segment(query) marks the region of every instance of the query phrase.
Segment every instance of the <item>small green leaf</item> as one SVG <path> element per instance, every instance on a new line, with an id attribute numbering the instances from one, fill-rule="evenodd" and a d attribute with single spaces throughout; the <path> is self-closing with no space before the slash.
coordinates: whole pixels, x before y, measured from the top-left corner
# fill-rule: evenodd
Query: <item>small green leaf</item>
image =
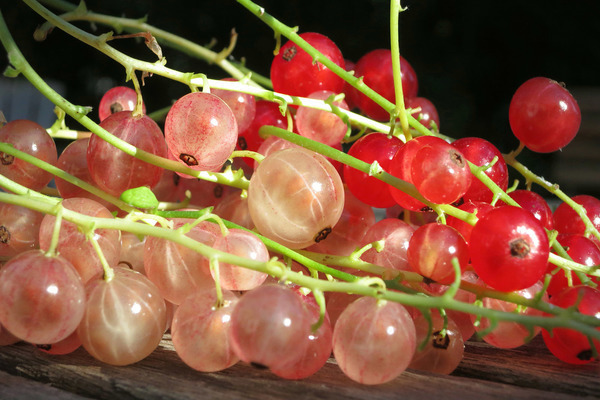
<path id="1" fill-rule="evenodd" d="M 5 70 L 4 69 L 3 75 L 8 78 L 13 78 L 17 77 L 20 73 L 21 72 L 10 65 L 8 65 Z"/>
<path id="2" fill-rule="evenodd" d="M 135 207 L 145 209 L 153 209 L 158 206 L 159 202 L 154 194 L 148 187 L 143 186 L 136 188 L 128 189 L 121 194 L 120 198 L 127 203 Z"/>

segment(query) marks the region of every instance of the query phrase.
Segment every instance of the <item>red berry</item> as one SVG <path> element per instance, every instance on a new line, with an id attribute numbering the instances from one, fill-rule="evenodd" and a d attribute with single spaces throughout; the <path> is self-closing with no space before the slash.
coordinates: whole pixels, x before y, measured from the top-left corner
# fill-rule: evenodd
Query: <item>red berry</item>
<path id="1" fill-rule="evenodd" d="M 344 179 L 350 191 L 361 201 L 373 207 L 385 208 L 396 204 L 388 189 L 388 184 L 374 177 L 350 167 L 344 164 Z M 389 137 L 385 134 L 381 133 L 372 133 L 362 137 L 354 143 L 348 152 L 348 154 L 361 160 L 370 163 L 377 161 L 384 170 L 388 170 L 392 159 L 397 150 L 404 144 L 397 137 Z"/>
<path id="2" fill-rule="evenodd" d="M 494 165 L 485 170 L 485 174 L 503 190 L 506 191 L 508 184 L 508 169 L 501 152 L 491 143 L 485 139 L 474 137 L 466 137 L 457 140 L 452 143 L 454 147 L 461 151 L 465 158 L 476 166 L 483 166 L 491 163 L 495 156 L 498 158 Z M 463 197 L 465 201 L 469 200 L 474 201 L 484 201 L 490 203 L 493 198 L 493 194 L 489 188 L 478 179 L 474 177 L 468 190 Z"/>
<path id="3" fill-rule="evenodd" d="M 299 47 L 294 42 L 290 41 L 280 48 L 271 65 L 270 74 L 274 91 L 290 95 L 305 97 L 314 92 L 322 90 L 328 90 L 339 94 L 343 91 L 345 81 L 321 63 L 314 62 L 313 57 Z M 298 35 L 340 67 L 344 68 L 345 62 L 341 52 L 334 42 L 322 34 L 310 32 Z"/>
<path id="4" fill-rule="evenodd" d="M 562 148 L 568 144 L 578 132 L 581 120 L 581 114 L 577 102 L 565 87 L 556 81 L 542 77 L 536 77 L 525 82 L 517 89 L 511 101 L 509 111 L 509 121 L 514 135 L 528 148 L 533 151 L 543 153 L 553 152 Z"/>
<path id="5" fill-rule="evenodd" d="M 565 203 L 561 203 L 554 212 L 553 217 L 554 227 L 560 234 L 575 234 L 584 235 L 586 232 L 585 224 L 579 215 L 573 210 L 569 204 Z M 571 197 L 573 201 L 583 206 L 589 219 L 596 228 L 596 229 L 600 229 L 600 200 L 592 196 L 586 195 L 579 195 Z M 590 236 L 590 239 L 600 246 L 600 241 L 594 236 Z"/>
<path id="6" fill-rule="evenodd" d="M 501 206 L 490 211 L 477 222 L 472 231 L 469 245 L 472 264 L 476 272 L 486 284 L 498 290 L 505 291 L 514 291 L 524 289 L 531 286 L 541 279 L 546 270 L 549 253 L 549 243 L 546 232 L 537 219 L 528 211 L 521 208 L 510 206 Z"/>
<path id="7" fill-rule="evenodd" d="M 129 87 L 123 86 L 119 86 L 109 89 L 103 96 L 99 104 L 98 111 L 100 122 L 101 122 L 112 114 L 122 111 L 134 111 L 137 101 L 137 94 L 135 90 Z M 144 104 L 142 104 L 142 110 L 145 115 L 146 109 Z"/>
<path id="8" fill-rule="evenodd" d="M 376 49 L 362 56 L 356 64 L 354 76 L 359 77 L 363 77 L 363 82 L 369 87 L 391 102 L 395 103 L 395 93 L 393 79 L 393 75 L 391 51 L 387 49 Z M 380 106 L 359 91 L 353 88 L 349 93 L 350 100 L 364 113 L 371 118 L 379 120 L 385 120 L 389 119 L 389 114 Z M 400 58 L 401 78 L 404 98 L 406 99 L 417 96 L 418 86 L 417 75 L 412 67 L 407 60 L 402 57 Z"/>
<path id="9" fill-rule="evenodd" d="M 515 190 L 508 195 L 519 204 L 523 208 L 531 212 L 547 230 L 553 230 L 552 210 L 544 198 L 537 193 L 527 190 Z"/>
<path id="10" fill-rule="evenodd" d="M 422 97 L 412 97 L 410 98 L 406 98 L 405 103 L 406 108 L 416 109 L 420 107 L 420 111 L 414 111 L 411 115 L 418 120 L 421 124 L 430 129 L 432 128 L 431 124 L 433 121 L 439 130 L 440 125 L 440 121 L 439 117 L 438 112 L 435 106 L 429 99 Z"/>
<path id="11" fill-rule="evenodd" d="M 590 340 L 583 334 L 571 329 L 565 328 L 554 328 L 551 335 L 544 329 L 542 333 L 544 341 L 547 347 L 557 358 L 568 363 L 575 364 L 585 364 L 590 362 L 594 359 L 592 350 L 590 347 Z M 576 311 L 587 315 L 598 316 L 600 312 L 600 291 L 588 286 L 577 286 L 570 287 L 550 299 L 550 303 L 563 308 L 567 308 L 576 305 Z M 595 348 L 600 348 L 600 342 L 594 339 L 593 341 Z"/>

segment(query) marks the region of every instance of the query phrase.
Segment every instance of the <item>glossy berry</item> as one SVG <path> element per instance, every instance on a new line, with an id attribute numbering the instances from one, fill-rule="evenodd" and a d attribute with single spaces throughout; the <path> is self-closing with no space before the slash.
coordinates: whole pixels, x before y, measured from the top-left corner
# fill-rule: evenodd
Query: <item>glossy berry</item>
<path id="1" fill-rule="evenodd" d="M 414 228 L 410 225 L 402 220 L 394 218 L 384 218 L 373 225 L 368 229 L 363 238 L 361 243 L 361 247 L 376 241 L 384 240 L 384 246 L 382 250 L 378 251 L 374 248 L 369 249 L 360 257 L 365 261 L 386 267 L 398 270 L 410 270 L 407 253 L 411 237 L 414 232 Z"/>
<path id="2" fill-rule="evenodd" d="M 581 120 L 581 112 L 576 101 L 564 85 L 548 78 L 538 77 L 527 80 L 517 89 L 511 101 L 509 111 L 509 122 L 514 135 L 528 148 L 533 151 L 543 153 L 553 152 L 566 146 L 575 136 L 578 132 Z"/>
<path id="3" fill-rule="evenodd" d="M 110 280 L 95 280 L 86 286 L 87 301 L 83 318 L 77 330 L 83 346 L 93 357 L 105 363 L 118 366 L 131 364 L 143 359 L 156 349 L 162 338 L 166 325 L 166 306 L 163 298 L 154 284 L 143 275 L 127 268 L 118 267 L 114 268 L 115 276 Z"/>
<path id="4" fill-rule="evenodd" d="M 291 288 L 281 285 L 270 284 L 260 286 L 241 297 L 234 309 L 231 318 L 230 339 L 233 350 L 240 359 L 259 367 L 277 369 L 295 361 L 302 357 L 308 344 L 305 340 L 310 330 L 311 319 L 300 298 Z"/>
<path id="5" fill-rule="evenodd" d="M 590 347 L 590 340 L 583 334 L 574 330 L 566 328 L 555 328 L 550 332 L 544 329 L 542 333 L 544 341 L 547 347 L 556 357 L 565 362 L 572 364 L 585 364 L 594 360 L 592 350 Z M 550 303 L 562 308 L 568 308 L 576 305 L 575 310 L 585 315 L 598 316 L 600 312 L 600 291 L 594 288 L 587 286 L 574 286 L 566 289 L 550 299 Z M 593 343 L 596 349 L 600 348 L 600 341 L 594 339 Z"/>
<path id="6" fill-rule="evenodd" d="M 42 160 L 53 165 L 57 163 L 57 150 L 54 141 L 42 126 L 32 121 L 22 119 L 9 122 L 0 129 L 0 142 L 10 144 L 16 149 Z M 3 152 L 0 152 L 0 174 L 22 185 L 34 190 L 40 190 L 46 186 L 52 179 L 53 175 L 23 160 Z"/>
<path id="7" fill-rule="evenodd" d="M 241 132 L 247 129 L 254 119 L 256 110 L 256 99 L 250 94 L 227 90 L 219 89 L 214 89 L 210 92 L 222 99 L 230 108 L 235 116 L 239 131 Z M 225 78 L 224 81 L 236 81 L 232 78 Z"/>
<path id="8" fill-rule="evenodd" d="M 339 219 L 344 207 L 344 191 L 342 181 L 334 167 L 320 154 L 301 148 L 289 148 L 273 153 L 263 160 L 252 176 L 248 191 L 248 204 L 251 217 L 259 232 L 267 237 L 291 248 L 303 248 L 325 239 Z"/>
<path id="9" fill-rule="evenodd" d="M 531 286 L 542 278 L 546 270 L 549 252 L 549 244 L 547 234 L 539 222 L 529 211 L 514 206 L 502 206 L 492 210 L 479 219 L 472 231 L 469 246 L 473 268 L 486 284 L 498 290 L 505 291 L 512 291 L 524 289 Z"/>
<path id="10" fill-rule="evenodd" d="M 344 310 L 335 324 L 333 338 L 333 352 L 339 366 L 349 378 L 363 384 L 379 384 L 387 382 L 395 378 L 407 368 L 414 354 L 416 347 L 416 334 L 414 324 L 407 310 L 400 303 L 388 302 L 379 302 L 375 299 L 370 297 L 364 297 L 355 301 Z"/>
<path id="11" fill-rule="evenodd" d="M 89 140 L 86 156 L 90 175 L 97 186 L 112 195 L 118 197 L 125 190 L 142 186 L 152 187 L 157 184 L 162 175 L 163 169 L 127 154 L 93 134 Z M 99 125 L 115 136 L 140 149 L 164 158 L 167 154 L 167 147 L 161 129 L 152 119 L 145 115 L 135 116 L 127 110 L 110 115 Z"/>
<path id="12" fill-rule="evenodd" d="M 438 223 L 431 223 L 419 227 L 413 234 L 410 240 L 407 254 L 410 265 L 414 270 L 425 277 L 437 282 L 448 284 L 452 283 L 455 278 L 455 272 L 452 260 L 456 257 L 461 274 L 466 268 L 469 261 L 469 250 L 466 242 L 457 230 L 447 225 Z"/>
<path id="13" fill-rule="evenodd" d="M 112 114 L 123 111 L 134 111 L 137 101 L 137 94 L 134 89 L 124 86 L 118 86 L 110 89 L 103 95 L 99 104 L 98 111 L 99 118 L 101 122 Z M 142 111 L 144 115 L 146 112 L 145 104 L 142 104 Z"/>
<path id="14" fill-rule="evenodd" d="M 584 235 L 586 231 L 585 224 L 581 218 L 568 203 L 561 203 L 556 209 L 553 214 L 553 219 L 554 227 L 560 234 L 575 234 Z M 600 229 L 600 200 L 595 197 L 587 195 L 578 195 L 571 197 L 574 202 L 581 205 L 585 210 L 587 216 L 590 220 L 592 224 L 596 229 Z M 598 245 L 600 245 L 600 239 L 592 235 L 588 237 Z"/>
<path id="15" fill-rule="evenodd" d="M 211 171 L 218 170 L 229 157 L 234 149 L 238 136 L 238 130 L 236 118 L 228 105 L 214 94 L 201 92 L 194 92 L 186 95 L 177 100 L 170 109 L 165 121 L 165 139 L 170 153 L 183 164 L 195 170 L 206 170 Z"/>
<path id="16" fill-rule="evenodd" d="M 553 229 L 553 224 L 552 211 L 546 200 L 539 194 L 529 190 L 516 190 L 509 193 L 509 196 L 519 204 L 523 208 L 531 212 L 540 222 L 546 229 L 551 230 Z"/>
<path id="17" fill-rule="evenodd" d="M 506 191 L 508 184 L 508 169 L 501 152 L 491 143 L 484 139 L 476 137 L 465 137 L 452 142 L 452 146 L 459 150 L 467 160 L 477 166 L 482 166 L 490 164 L 497 156 L 497 161 L 483 172 L 503 190 Z M 463 197 L 465 201 L 482 201 L 490 203 L 493 198 L 493 194 L 490 189 L 477 178 L 473 177 L 469 188 Z"/>
<path id="18" fill-rule="evenodd" d="M 572 260 L 585 266 L 592 267 L 600 264 L 600 248 L 591 240 L 581 235 L 571 234 L 560 234 L 557 238 L 558 242 L 563 246 Z M 553 275 L 547 290 L 550 295 L 556 295 L 570 284 L 566 275 L 571 274 L 572 286 L 581 284 L 581 280 L 579 279 L 578 275 L 570 271 L 560 269 Z M 556 265 L 549 263 L 547 273 L 552 273 L 558 268 Z M 597 278 L 593 277 L 592 280 L 597 281 Z"/>
<path id="19" fill-rule="evenodd" d="M 270 74 L 274 91 L 290 95 L 305 97 L 317 91 L 326 90 L 341 94 L 346 82 L 321 63 L 314 62 L 313 57 L 303 50 L 292 41 L 288 41 L 281 48 L 271 64 Z M 308 32 L 298 35 L 303 39 L 340 67 L 344 69 L 345 61 L 341 52 L 332 40 L 321 34 L 313 32 Z"/>
<path id="20" fill-rule="evenodd" d="M 84 313 L 86 299 L 84 286 L 77 272 L 67 260 L 60 256 L 48 256 L 40 250 L 31 250 L 13 257 L 0 271 L 0 323 L 16 336 L 23 340 L 38 344 L 54 343 L 63 340 L 77 329 Z"/>
<path id="21" fill-rule="evenodd" d="M 411 180 L 421 194 L 428 200 L 437 204 L 448 204 L 458 202 L 467 191 L 471 185 L 472 177 L 468 163 L 462 153 L 446 142 L 440 139 L 438 141 L 425 144 L 415 153 L 411 165 Z"/>
<path id="22" fill-rule="evenodd" d="M 440 124 L 440 120 L 439 115 L 437 109 L 433 103 L 429 99 L 422 97 L 410 97 L 405 99 L 405 107 L 413 109 L 413 110 L 420 109 L 419 111 L 414 111 L 411 115 L 419 121 L 423 125 L 429 129 L 433 129 L 433 123 L 439 130 Z"/>
<path id="23" fill-rule="evenodd" d="M 299 106 L 295 118 L 296 128 L 301 135 L 310 139 L 332 146 L 339 144 L 346 134 L 348 127 L 339 116 L 329 111 L 315 109 L 303 106 Z M 308 94 L 311 99 L 325 100 L 336 93 L 330 91 L 323 90 Z M 332 104 L 342 110 L 348 110 L 348 106 L 343 99 Z"/>
<path id="24" fill-rule="evenodd" d="M 416 331 L 416 339 L 419 344 L 428 339 L 425 347 L 416 351 L 414 356 L 408 368 L 424 371 L 428 371 L 440 374 L 450 374 L 457 368 L 463 357 L 464 351 L 464 343 L 463 338 L 459 329 L 455 322 L 449 317 L 446 325 L 443 318 L 437 312 L 431 314 L 432 324 L 430 327 L 429 321 L 423 316 L 419 316 L 414 320 Z"/>
<path id="25" fill-rule="evenodd" d="M 369 87 L 391 102 L 395 104 L 395 94 L 393 80 L 393 75 L 391 51 L 387 49 L 376 49 L 362 56 L 357 62 L 354 69 L 356 77 L 363 77 L 363 82 Z M 352 102 L 364 113 L 371 118 L 378 120 L 389 120 L 389 114 L 380 106 L 353 87 L 349 92 L 349 96 Z M 404 98 L 406 99 L 417 96 L 418 86 L 417 76 L 414 70 L 407 60 L 402 57 L 400 59 L 400 65 L 402 76 L 401 78 Z"/>
<path id="26" fill-rule="evenodd" d="M 384 208 L 392 206 L 395 202 L 388 188 L 388 184 L 372 176 L 346 165 L 344 165 L 344 179 L 350 191 L 360 200 L 373 207 Z M 382 169 L 389 170 L 391 161 L 397 151 L 403 144 L 401 140 L 396 137 L 388 137 L 388 135 L 381 133 L 372 133 L 358 139 L 352 146 L 348 152 L 348 154 L 370 164 L 376 161 Z"/>
<path id="27" fill-rule="evenodd" d="M 494 327 L 488 318 L 481 318 L 479 323 L 475 328 L 477 332 L 488 332 L 482 339 L 486 342 L 495 347 L 502 348 L 516 348 L 525 344 L 529 340 L 540 332 L 541 329 L 537 326 L 532 328 L 513 321 L 499 321 Z M 542 316 L 543 312 L 531 307 L 518 310 L 517 305 L 513 303 L 492 298 L 483 298 L 482 303 L 485 308 L 507 312 L 517 312 L 523 315 L 532 316 Z M 543 288 L 541 280 L 530 287 L 514 292 L 518 295 L 527 299 L 531 300 L 535 298 Z M 543 294 L 541 298 L 544 301 L 548 301 L 548 294 Z M 471 314 L 471 319 L 474 323 L 478 317 Z M 481 286 L 483 282 L 478 282 Z"/>

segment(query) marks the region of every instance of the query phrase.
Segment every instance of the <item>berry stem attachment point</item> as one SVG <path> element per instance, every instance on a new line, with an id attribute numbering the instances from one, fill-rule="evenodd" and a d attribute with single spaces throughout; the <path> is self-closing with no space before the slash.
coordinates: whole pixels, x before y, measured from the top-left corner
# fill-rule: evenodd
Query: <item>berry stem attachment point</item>
<path id="1" fill-rule="evenodd" d="M 113 268 L 110 267 L 103 253 L 103 252 L 94 236 L 94 229 L 90 229 L 86 234 L 86 239 L 89 240 L 92 245 L 98 256 L 103 269 L 104 273 L 103 279 L 107 282 L 109 282 L 113 279 L 115 274 Z"/>
<path id="2" fill-rule="evenodd" d="M 58 203 L 56 207 L 57 209 L 55 222 L 53 232 L 50 243 L 49 247 L 45 254 L 48 257 L 52 257 L 56 255 L 56 249 L 58 245 L 59 241 L 61 226 L 62 226 L 63 212 L 64 208 L 61 203 Z"/>

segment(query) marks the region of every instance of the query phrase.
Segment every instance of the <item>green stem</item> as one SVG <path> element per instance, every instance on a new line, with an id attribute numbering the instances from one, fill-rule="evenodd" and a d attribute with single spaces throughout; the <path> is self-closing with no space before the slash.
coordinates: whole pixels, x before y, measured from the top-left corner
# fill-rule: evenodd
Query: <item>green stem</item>
<path id="1" fill-rule="evenodd" d="M 134 207 L 108 194 L 94 186 L 54 166 L 31 155 L 14 148 L 11 144 L 0 142 L 0 152 L 12 155 L 37 167 L 52 174 L 57 177 L 83 189 L 96 196 L 116 206 L 122 210 L 128 212 L 137 211 Z"/>
<path id="2" fill-rule="evenodd" d="M 558 184 L 554 184 L 538 176 L 521 163 L 516 160 L 513 153 L 504 156 L 505 162 L 517 171 L 529 182 L 535 183 L 554 195 L 572 208 L 582 220 L 585 226 L 585 231 L 584 235 L 588 238 L 591 234 L 598 240 L 600 240 L 600 233 L 588 216 L 584 207 L 574 201 L 560 189 Z"/>
<path id="3" fill-rule="evenodd" d="M 203 60 L 209 63 L 213 63 L 221 68 L 234 78 L 238 80 L 244 79 L 249 74 L 254 74 L 246 68 L 242 69 L 238 66 L 224 58 L 220 54 L 181 37 L 153 26 L 146 23 L 144 19 L 133 19 L 123 18 L 100 14 L 85 10 L 82 12 L 77 10 L 77 6 L 69 2 L 58 0 L 41 0 L 40 2 L 48 5 L 67 13 L 61 17 L 67 21 L 82 20 L 101 24 L 113 27 L 118 32 L 122 31 L 131 32 L 150 32 L 157 40 L 160 43 L 184 52 L 189 55 Z M 255 81 L 251 80 L 248 84 L 259 87 Z"/>
<path id="4" fill-rule="evenodd" d="M 151 63 L 138 60 L 123 54 L 106 43 L 107 36 L 98 36 L 92 35 L 76 27 L 52 13 L 34 0 L 23 0 L 35 11 L 51 23 L 72 36 L 102 52 L 125 67 L 129 77 L 135 70 L 144 71 L 176 81 L 192 87 L 203 87 L 207 85 L 211 88 L 242 92 L 271 101 L 275 101 L 328 111 L 332 111 L 332 107 L 321 100 L 304 98 L 277 93 L 264 89 L 239 82 L 208 79 L 189 73 L 183 73 L 164 66 L 162 62 Z M 360 126 L 365 126 L 375 131 L 387 133 L 391 130 L 390 126 L 367 118 L 359 114 L 344 110 L 339 111 L 344 113 L 353 124 Z"/>
<path id="5" fill-rule="evenodd" d="M 263 272 L 308 288 L 325 292 L 342 292 L 375 297 L 379 299 L 394 301 L 419 308 L 440 308 L 457 310 L 496 320 L 513 321 L 528 325 L 535 325 L 550 329 L 557 327 L 566 327 L 575 329 L 591 337 L 600 339 L 600 332 L 594 328 L 600 325 L 600 320 L 593 317 L 562 309 L 543 302 L 537 302 L 531 305 L 557 317 L 534 317 L 482 308 L 472 304 L 458 301 L 453 298 L 444 296 L 432 297 L 414 295 L 387 290 L 379 285 L 375 287 L 370 286 L 371 281 L 367 279 L 359 279 L 352 282 L 328 281 L 306 276 L 281 267 L 281 263 L 277 266 L 270 262 L 264 263 L 222 252 L 194 240 L 177 231 L 122 219 L 98 218 L 81 214 L 64 208 L 63 218 L 79 226 L 88 233 L 94 229 L 116 229 L 140 235 L 157 237 L 169 240 L 193 250 L 209 258 Z M 41 198 L 26 197 L 0 192 L 0 202 L 20 205 L 47 214 L 56 215 L 58 211 L 54 202 Z"/>
<path id="6" fill-rule="evenodd" d="M 90 242 L 96 253 L 104 271 L 103 278 L 106 282 L 110 282 L 114 277 L 114 272 L 113 268 L 109 265 L 99 244 L 94 236 L 93 228 L 86 235 L 86 239 Z"/>
<path id="7" fill-rule="evenodd" d="M 391 52 L 393 76 L 395 95 L 396 101 L 395 108 L 392 114 L 392 122 L 396 120 L 397 117 L 399 117 L 403 133 L 406 140 L 410 140 L 411 137 L 409 127 L 404 101 L 403 91 L 401 77 L 402 77 L 401 70 L 399 43 L 399 28 L 398 24 L 399 14 L 403 10 L 400 3 L 400 0 L 390 0 L 390 26 L 391 48 Z"/>
<path id="8" fill-rule="evenodd" d="M 259 134 L 263 137 L 270 135 L 274 135 L 335 160 L 377 178 L 402 191 L 429 206 L 439 210 L 447 214 L 468 222 L 474 224 L 477 220 L 475 215 L 464 211 L 450 205 L 436 205 L 423 198 L 413 185 L 394 176 L 384 171 L 380 168 L 374 171 L 372 165 L 348 155 L 343 152 L 289 131 L 272 126 L 264 126 L 259 129 Z"/>
<path id="9" fill-rule="evenodd" d="M 193 170 L 178 162 L 164 158 L 142 150 L 114 136 L 86 116 L 89 111 L 89 108 L 73 105 L 50 87 L 32 68 L 18 48 L 8 30 L 4 19 L 0 17 L 0 40 L 7 51 L 10 65 L 25 76 L 36 88 L 40 92 L 56 105 L 62 109 L 79 123 L 104 140 L 127 154 L 154 165 L 201 179 L 224 184 L 242 189 L 247 189 L 248 182 L 241 173 L 216 173 Z M 184 75 L 178 72 L 176 74 Z"/>
<path id="10" fill-rule="evenodd" d="M 58 210 L 56 215 L 53 232 L 50 244 L 45 254 L 48 257 L 54 257 L 56 254 L 56 249 L 59 242 L 60 232 L 62 224 L 63 207 L 61 203 L 57 205 Z"/>
<path id="11" fill-rule="evenodd" d="M 374 101 L 391 114 L 396 106 L 365 84 L 360 78 L 356 77 L 349 73 L 322 54 L 309 44 L 297 34 L 295 29 L 284 24 L 269 14 L 265 12 L 265 8 L 261 7 L 249 0 L 236 0 L 243 6 L 256 16 L 278 34 L 282 35 L 291 40 L 310 55 L 314 61 L 324 65 L 333 72 Z"/>

